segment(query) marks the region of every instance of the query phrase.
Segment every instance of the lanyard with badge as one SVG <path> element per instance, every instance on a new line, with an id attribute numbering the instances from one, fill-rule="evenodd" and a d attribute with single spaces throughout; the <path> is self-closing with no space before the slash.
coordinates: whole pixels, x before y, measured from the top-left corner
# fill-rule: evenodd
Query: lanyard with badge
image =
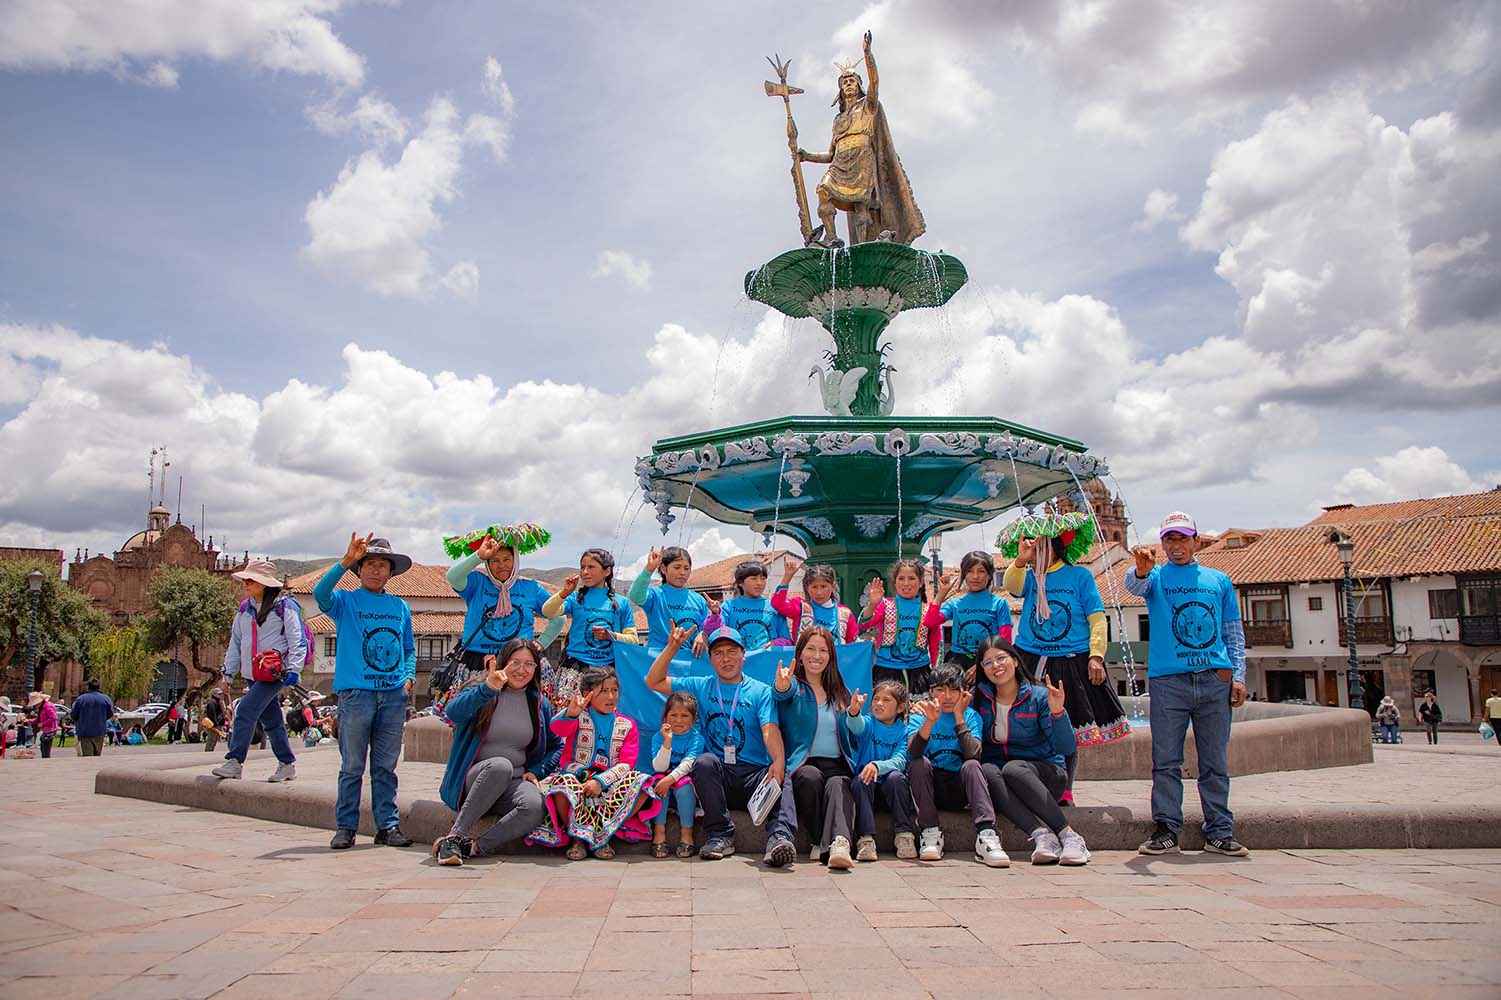
<path id="1" fill-rule="evenodd" d="M 732 740 L 734 731 L 735 715 L 738 704 L 738 699 L 743 685 L 743 681 L 735 686 L 735 692 L 726 722 L 726 742 L 723 747 L 723 759 L 726 764 L 733 765 L 737 763 L 737 749 Z M 723 683 L 716 680 L 716 698 L 720 712 L 725 713 L 722 698 L 722 691 Z"/>

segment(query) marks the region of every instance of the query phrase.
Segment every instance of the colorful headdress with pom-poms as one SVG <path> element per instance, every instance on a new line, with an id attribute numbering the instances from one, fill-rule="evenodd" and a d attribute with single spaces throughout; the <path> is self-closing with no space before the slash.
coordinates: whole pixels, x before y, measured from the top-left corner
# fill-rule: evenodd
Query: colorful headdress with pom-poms
<path id="1" fill-rule="evenodd" d="M 1024 538 L 1059 538 L 1065 546 L 1068 562 L 1075 563 L 1086 554 L 1095 541 L 1096 531 L 1094 518 L 1081 512 L 1066 512 L 1046 511 L 1042 513 L 1025 515 L 1002 529 L 997 538 L 997 546 L 1007 558 L 1015 559 L 1018 554 L 1020 540 Z"/>
<path id="2" fill-rule="evenodd" d="M 514 550 L 518 556 L 532 553 L 546 546 L 551 540 L 551 533 L 535 523 L 523 523 L 516 525 L 493 525 L 461 535 L 445 536 L 443 540 L 444 549 L 451 559 L 459 559 L 477 550 L 486 537 L 493 538 L 503 546 Z"/>

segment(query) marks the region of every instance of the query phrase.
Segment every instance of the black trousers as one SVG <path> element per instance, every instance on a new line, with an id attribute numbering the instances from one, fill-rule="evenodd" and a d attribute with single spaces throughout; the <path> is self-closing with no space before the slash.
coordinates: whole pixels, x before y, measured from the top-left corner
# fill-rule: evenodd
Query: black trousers
<path id="1" fill-rule="evenodd" d="M 855 804 L 855 836 L 873 836 L 875 821 L 874 816 L 878 793 L 879 799 L 892 814 L 894 831 L 898 833 L 914 833 L 913 818 L 914 806 L 910 783 L 907 774 L 902 771 L 892 771 L 868 785 L 857 778 L 850 784 Z"/>
<path id="2" fill-rule="evenodd" d="M 744 808 L 761 783 L 765 780 L 768 769 L 745 763 L 727 764 L 714 752 L 706 752 L 697 757 L 691 773 L 695 792 L 704 814 L 703 828 L 705 841 L 718 836 L 734 839 L 735 827 L 729 811 L 731 807 Z M 767 819 L 768 840 L 795 838 L 797 829 L 797 814 L 789 775 L 784 775 L 781 795 Z"/>
<path id="3" fill-rule="evenodd" d="M 1429 744 L 1438 744 L 1438 722 L 1427 722 L 1425 725 Z"/>
<path id="4" fill-rule="evenodd" d="M 983 767 L 992 800 L 997 810 L 1028 836 L 1041 825 L 1058 834 L 1069 823 L 1056 802 L 1068 783 L 1065 769 L 1046 761 L 1012 760 L 1001 766 L 987 762 Z"/>
<path id="5" fill-rule="evenodd" d="M 792 787 L 799 827 L 806 831 L 810 845 L 817 844 L 821 855 L 826 855 L 834 837 L 840 836 L 851 839 L 855 802 L 851 786 L 854 777 L 844 758 L 809 757 L 792 775 Z"/>

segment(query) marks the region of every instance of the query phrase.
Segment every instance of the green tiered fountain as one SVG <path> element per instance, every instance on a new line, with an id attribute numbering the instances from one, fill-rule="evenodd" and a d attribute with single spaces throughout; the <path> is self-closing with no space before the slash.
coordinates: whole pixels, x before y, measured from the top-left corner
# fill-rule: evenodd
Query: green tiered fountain
<path id="1" fill-rule="evenodd" d="M 1107 471 L 1082 443 L 994 417 L 893 417 L 895 399 L 881 335 L 898 312 L 943 306 L 969 278 L 963 263 L 949 254 L 925 252 L 909 245 L 924 229 L 879 104 L 875 66 L 866 34 L 865 62 L 870 88 L 848 67 L 839 76 L 839 109 L 829 154 L 800 150 L 788 99 L 801 91 L 786 84 L 786 64 L 773 60 L 781 82 L 765 84 L 767 95 L 782 97 L 788 106 L 787 130 L 804 247 L 785 252 L 745 277 L 745 294 L 792 318 L 815 318 L 835 341 L 820 383 L 827 417 L 793 416 L 660 440 L 635 467 L 641 487 L 666 535 L 678 508 L 695 508 L 716 520 L 798 540 L 810 561 L 832 563 L 840 577 L 841 593 L 854 594 L 900 554 L 915 557 L 930 536 L 983 522 L 1019 504 L 1032 507 Z M 800 163 L 830 163 L 817 188 L 820 226 L 811 225 Z M 850 247 L 834 237 L 835 209 L 847 211 Z"/>

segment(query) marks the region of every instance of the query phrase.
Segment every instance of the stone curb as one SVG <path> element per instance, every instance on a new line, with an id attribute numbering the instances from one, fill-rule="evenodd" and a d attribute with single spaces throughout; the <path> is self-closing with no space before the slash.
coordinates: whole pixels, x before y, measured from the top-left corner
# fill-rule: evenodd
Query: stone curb
<path id="1" fill-rule="evenodd" d="M 1372 804 L 1358 806 L 1256 807 L 1239 810 L 1235 822 L 1236 838 L 1254 849 L 1316 849 L 1501 848 L 1501 806 Z M 254 780 L 222 781 L 205 774 L 200 764 L 171 767 L 120 765 L 103 767 L 96 775 L 95 792 L 321 829 L 332 829 L 336 793 L 333 784 L 302 780 L 276 785 Z M 1067 811 L 1073 824 L 1094 850 L 1134 850 L 1151 828 L 1149 808 L 1142 806 L 1080 806 Z M 403 831 L 420 843 L 430 843 L 449 830 L 454 813 L 439 801 L 397 797 Z M 973 840 L 973 828 L 966 813 L 944 812 L 941 821 L 950 853 L 967 852 Z M 756 854 L 764 850 L 765 829 L 752 827 L 744 813 L 735 813 L 737 851 Z M 1182 845 L 1187 849 L 1202 848 L 1201 816 L 1187 809 Z M 1008 851 L 1021 852 L 1027 841 L 1005 819 L 997 823 Z M 883 853 L 890 850 L 892 834 L 890 816 L 878 815 L 876 839 Z M 361 833 L 374 834 L 366 793 L 362 801 Z M 646 845 L 620 844 L 623 853 L 645 852 Z M 519 847 L 515 853 L 529 853 L 539 849 Z M 675 841 L 676 829 L 669 830 L 669 841 Z"/>

